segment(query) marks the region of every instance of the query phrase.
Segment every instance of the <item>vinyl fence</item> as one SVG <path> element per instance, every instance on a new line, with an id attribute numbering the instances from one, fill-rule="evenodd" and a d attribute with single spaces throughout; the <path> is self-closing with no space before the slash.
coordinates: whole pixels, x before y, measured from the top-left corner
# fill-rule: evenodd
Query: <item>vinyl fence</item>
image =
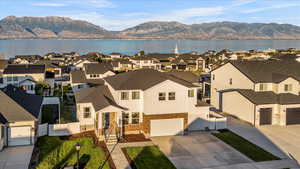
<path id="1" fill-rule="evenodd" d="M 39 129 L 38 130 L 39 136 L 43 136 L 47 135 L 52 136 L 65 136 L 80 133 L 80 123 L 78 122 L 73 122 L 75 123 L 59 124 L 43 124 L 39 125 Z"/>

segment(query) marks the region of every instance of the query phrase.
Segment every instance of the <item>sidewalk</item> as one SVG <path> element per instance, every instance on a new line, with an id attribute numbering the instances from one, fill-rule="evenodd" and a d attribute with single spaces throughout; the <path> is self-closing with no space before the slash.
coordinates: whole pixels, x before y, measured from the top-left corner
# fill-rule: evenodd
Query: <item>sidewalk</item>
<path id="1" fill-rule="evenodd" d="M 126 147 L 143 146 L 150 146 L 155 145 L 150 141 L 148 142 L 142 142 L 124 143 L 119 143 L 115 145 L 111 145 L 107 146 L 109 151 L 111 152 L 111 156 L 114 163 L 116 167 L 116 169 L 131 169 L 131 168 L 123 152 L 122 153 L 122 148 Z"/>

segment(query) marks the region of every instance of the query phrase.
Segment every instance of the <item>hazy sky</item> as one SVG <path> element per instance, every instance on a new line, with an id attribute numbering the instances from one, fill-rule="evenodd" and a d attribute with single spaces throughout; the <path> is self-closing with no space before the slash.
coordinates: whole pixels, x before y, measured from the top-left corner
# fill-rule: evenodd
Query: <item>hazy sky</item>
<path id="1" fill-rule="evenodd" d="M 188 24 L 219 21 L 257 22 L 264 22 L 268 23 L 273 22 L 300 25 L 300 0 L 0 0 L 0 19 L 10 15 L 21 16 L 65 16 L 73 18 L 86 20 L 110 30 L 119 30 L 134 26 L 141 23 L 149 21 L 177 21 Z"/>

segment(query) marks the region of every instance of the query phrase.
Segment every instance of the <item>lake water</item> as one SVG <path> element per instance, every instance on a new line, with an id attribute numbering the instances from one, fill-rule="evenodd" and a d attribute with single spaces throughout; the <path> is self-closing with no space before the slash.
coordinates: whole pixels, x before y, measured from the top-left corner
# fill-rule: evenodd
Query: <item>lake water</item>
<path id="1" fill-rule="evenodd" d="M 208 50 L 220 50 L 224 49 L 237 50 L 248 50 L 252 49 L 261 50 L 271 48 L 277 49 L 294 48 L 300 48 L 300 40 L 220 40 L 216 41 L 194 40 L 52 40 L 46 39 L 48 40 L 0 40 L 0 53 L 4 53 L 6 58 L 12 57 L 16 55 L 27 54 L 36 54 L 43 55 L 50 52 L 72 52 L 70 51 L 78 52 L 82 54 L 89 52 L 100 52 L 106 54 L 113 52 L 119 52 L 124 54 L 131 55 L 136 53 L 141 50 L 151 53 L 153 52 L 166 53 L 172 52 L 176 44 L 178 44 L 179 52 L 185 52 L 196 51 L 202 53 Z"/>

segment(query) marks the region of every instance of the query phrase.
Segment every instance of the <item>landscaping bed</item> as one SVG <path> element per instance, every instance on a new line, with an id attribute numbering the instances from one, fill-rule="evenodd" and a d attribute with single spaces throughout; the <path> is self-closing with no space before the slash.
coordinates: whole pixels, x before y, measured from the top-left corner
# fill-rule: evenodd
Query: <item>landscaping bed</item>
<path id="1" fill-rule="evenodd" d="M 88 137 L 84 137 L 68 139 L 62 139 L 59 137 L 53 137 L 45 136 L 39 138 L 37 144 L 39 155 L 39 159 L 37 164 L 35 168 L 38 169 L 57 169 L 62 168 L 66 166 L 74 166 L 77 162 L 77 153 L 75 149 L 75 146 L 78 142 L 81 146 L 80 153 L 80 164 L 81 168 L 93 169 L 97 169 L 103 165 L 103 169 L 110 169 L 109 163 L 103 163 L 106 161 L 107 157 L 102 147 L 97 146 L 93 143 L 93 139 Z"/>
<path id="2" fill-rule="evenodd" d="M 165 155 L 161 152 L 157 146 L 146 146 L 142 147 L 127 147 L 122 149 L 123 152 L 128 161 L 129 162 L 132 169 L 176 169 L 176 168 Z"/>
<path id="3" fill-rule="evenodd" d="M 258 162 L 265 161 L 277 160 L 281 159 L 277 157 L 261 148 L 245 139 L 228 130 L 220 130 L 220 133 L 211 133 L 215 136 L 226 143 L 245 155 L 254 161 Z"/>
<path id="4" fill-rule="evenodd" d="M 124 143 L 135 142 L 142 142 L 151 141 L 151 139 L 145 138 L 144 134 L 125 134 L 123 137 L 123 139 L 121 139 L 120 143 Z"/>

